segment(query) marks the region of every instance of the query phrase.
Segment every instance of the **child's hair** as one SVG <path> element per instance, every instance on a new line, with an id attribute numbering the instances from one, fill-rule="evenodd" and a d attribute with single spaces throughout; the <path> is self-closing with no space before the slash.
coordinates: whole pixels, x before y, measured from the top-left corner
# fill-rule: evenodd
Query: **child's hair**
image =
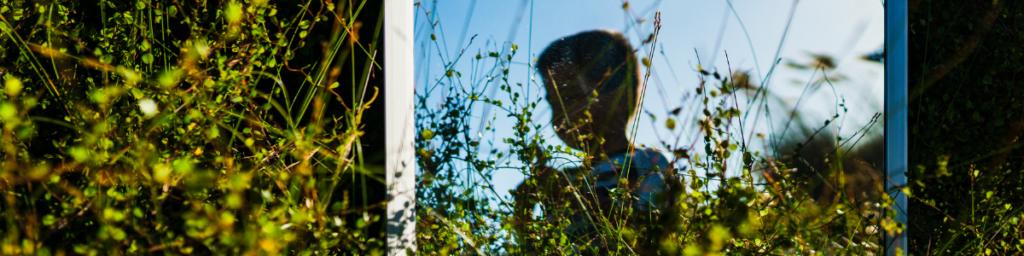
<path id="1" fill-rule="evenodd" d="M 637 93 L 639 85 L 639 67 L 632 47 L 626 38 L 618 32 L 603 30 L 591 30 L 562 38 L 551 43 L 539 56 L 536 65 L 538 71 L 541 75 L 547 92 L 547 99 L 553 109 L 552 122 L 558 125 L 564 122 L 572 123 L 581 117 L 582 110 L 589 107 L 595 124 L 601 126 L 597 132 L 617 140 L 624 139 L 625 127 L 637 108 Z M 591 100 L 596 90 L 596 101 Z M 574 142 L 564 141 L 572 146 Z"/>
<path id="2" fill-rule="evenodd" d="M 592 89 L 597 89 L 599 94 L 612 92 L 620 86 L 625 85 L 631 86 L 630 90 L 635 91 L 639 85 L 636 65 L 637 61 L 631 46 L 625 37 L 618 32 L 603 30 L 592 30 L 583 32 L 557 40 L 549 45 L 538 58 L 537 67 L 541 74 L 547 87 L 553 86 L 555 81 L 561 85 L 560 90 L 570 85 L 581 86 L 581 82 L 588 85 L 601 83 L 597 88 L 585 88 L 587 93 Z"/>

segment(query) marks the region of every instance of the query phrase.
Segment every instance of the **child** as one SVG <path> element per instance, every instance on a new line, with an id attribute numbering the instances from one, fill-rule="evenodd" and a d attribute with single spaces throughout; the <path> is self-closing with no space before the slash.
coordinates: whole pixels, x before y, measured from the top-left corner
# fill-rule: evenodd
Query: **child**
<path id="1" fill-rule="evenodd" d="M 531 197 L 537 189 L 547 192 L 542 203 L 549 204 L 571 203 L 577 211 L 569 217 L 572 223 L 566 232 L 579 234 L 594 231 L 595 215 L 599 213 L 608 216 L 612 210 L 621 211 L 627 206 L 641 211 L 633 214 L 646 214 L 664 207 L 670 202 L 664 194 L 668 189 L 665 173 L 670 167 L 667 158 L 659 152 L 652 149 L 637 148 L 630 143 L 626 128 L 637 111 L 640 85 L 640 74 L 633 48 L 620 33 L 594 29 L 556 40 L 539 55 L 536 66 L 547 91 L 546 98 L 553 110 L 551 121 L 559 138 L 571 148 L 586 153 L 582 168 L 560 172 L 543 168 L 535 170 L 532 179 L 539 183 L 532 188 L 525 182 L 516 189 L 517 217 L 521 221 L 531 217 L 533 205 Z M 579 170 L 591 170 L 588 176 L 584 171 L 585 182 L 569 182 L 578 178 Z M 627 191 L 628 201 L 613 195 L 615 191 Z M 567 186 L 574 186 L 579 193 L 564 193 Z M 577 210 L 583 210 L 589 213 L 585 216 Z"/>

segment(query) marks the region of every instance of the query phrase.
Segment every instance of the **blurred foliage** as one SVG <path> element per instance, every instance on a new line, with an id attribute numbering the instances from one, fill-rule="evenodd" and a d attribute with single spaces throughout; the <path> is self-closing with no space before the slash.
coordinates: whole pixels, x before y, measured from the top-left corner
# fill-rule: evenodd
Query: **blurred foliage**
<path id="1" fill-rule="evenodd" d="M 34 1 L 0 0 L 0 75 L 4 92 L 0 97 L 0 140 L 3 145 L 0 167 L 0 212 L 0 255 L 93 255 L 148 254 L 255 255 L 348 253 L 366 255 L 383 253 L 382 193 L 366 190 L 384 182 L 381 168 L 367 164 L 374 155 L 363 152 L 364 119 L 381 83 L 371 70 L 380 70 L 381 64 L 374 62 L 382 20 L 380 3 L 373 1 L 189 1 L 157 0 L 123 1 Z"/>
<path id="2" fill-rule="evenodd" d="M 950 1 L 910 0 L 909 21 L 909 140 L 910 215 L 909 238 L 911 252 L 918 255 L 978 255 L 1019 253 L 1024 250 L 1024 215 L 1021 211 L 1024 207 L 1024 151 L 1019 150 L 1024 123 L 1024 80 L 1017 80 L 1024 60 L 1024 35 L 1019 27 L 1024 24 L 1024 3 L 1017 1 Z"/>
<path id="3" fill-rule="evenodd" d="M 436 11 L 418 4 L 419 15 L 431 28 L 416 35 L 424 41 L 417 50 L 433 55 L 426 61 L 444 69 L 417 89 L 416 109 L 418 178 L 417 191 L 417 241 L 421 255 L 468 255 L 477 254 L 522 255 L 765 255 L 793 254 L 808 255 L 879 255 L 883 248 L 879 241 L 882 232 L 892 232 L 903 226 L 884 216 L 894 216 L 891 198 L 881 191 L 881 180 L 857 181 L 868 186 L 856 191 L 837 189 L 826 192 L 816 186 L 828 183 L 846 188 L 845 183 L 853 183 L 843 161 L 857 161 L 848 154 L 866 134 L 867 126 L 849 139 L 826 135 L 825 128 L 833 128 L 845 110 L 827 119 L 824 126 L 816 128 L 801 127 L 807 140 L 781 139 L 785 133 L 770 136 L 743 130 L 739 127 L 765 112 L 746 113 L 739 105 L 742 100 L 764 107 L 774 98 L 744 72 L 720 73 L 713 68 L 697 66 L 699 88 L 688 94 L 684 107 L 666 111 L 664 117 L 643 111 L 671 131 L 696 130 L 694 140 L 702 140 L 695 149 L 689 141 L 662 140 L 675 167 L 662 173 L 685 178 L 667 182 L 671 206 L 647 212 L 629 206 L 603 211 L 578 206 L 600 204 L 594 197 L 582 196 L 594 179 L 587 163 L 608 157 L 566 148 L 542 135 L 541 129 L 552 129 L 548 120 L 538 120 L 540 98 L 529 98 L 526 88 L 545 90 L 541 81 L 517 82 L 509 77 L 509 70 L 522 67 L 511 61 L 521 48 L 513 44 L 489 44 L 473 53 L 473 40 L 463 49 L 452 51 L 442 46 L 444 38 Z M 529 220 L 517 219 L 514 212 L 516 202 L 496 192 L 493 179 L 498 172 L 520 172 L 528 177 L 523 185 L 537 192 L 542 213 Z M 753 140 L 791 145 L 783 158 L 748 147 Z M 815 143 L 819 162 L 808 164 L 798 153 L 815 138 L 831 142 Z M 649 47 L 642 70 L 648 76 L 658 32 L 655 28 L 641 47 Z M 496 129 L 498 117 L 514 120 L 509 133 Z M 616 200 L 630 197 L 630 190 L 624 190 L 610 193 Z M 572 233 L 582 224 L 592 227 L 583 237 Z M 490 118 L 482 120 L 473 112 L 481 107 Z M 459 62 L 470 62 L 471 70 L 456 70 Z M 862 164 L 859 171 L 879 172 L 875 167 Z M 578 180 L 561 179 L 574 171 Z M 544 176 L 550 166 L 560 174 Z M 831 84 L 826 77 L 814 85 Z M 831 69 L 822 64 L 814 69 Z M 716 70 L 730 70 L 735 67 L 721 67 Z M 661 27 L 656 17 L 654 27 Z"/>

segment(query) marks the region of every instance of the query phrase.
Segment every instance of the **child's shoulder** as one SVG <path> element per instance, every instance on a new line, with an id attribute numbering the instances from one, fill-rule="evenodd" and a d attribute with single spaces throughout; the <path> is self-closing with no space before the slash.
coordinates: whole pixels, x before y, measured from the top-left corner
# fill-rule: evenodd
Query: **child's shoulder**
<path id="1" fill-rule="evenodd" d="M 631 166 L 647 169 L 652 169 L 656 167 L 661 170 L 668 170 L 670 163 L 666 155 L 661 151 L 651 148 L 635 148 L 634 150 L 626 151 L 614 155 L 609 157 L 609 163 L 616 163 L 622 165 L 631 160 Z"/>

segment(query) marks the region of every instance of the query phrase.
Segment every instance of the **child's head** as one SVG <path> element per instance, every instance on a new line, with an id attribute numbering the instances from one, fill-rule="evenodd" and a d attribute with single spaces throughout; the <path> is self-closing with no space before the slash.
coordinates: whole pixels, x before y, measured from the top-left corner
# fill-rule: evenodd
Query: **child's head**
<path id="1" fill-rule="evenodd" d="M 596 150 L 600 153 L 612 154 L 627 149 L 629 145 L 626 128 L 636 109 L 639 84 L 639 70 L 633 49 L 624 36 L 616 32 L 601 30 L 583 32 L 557 40 L 549 45 L 540 55 L 537 62 L 537 70 L 542 76 L 547 93 L 546 99 L 552 107 L 552 122 L 559 137 L 569 146 L 578 150 Z M 578 120 L 586 118 L 589 110 L 590 124 L 577 125 Z M 603 143 L 597 138 L 604 138 Z"/>

